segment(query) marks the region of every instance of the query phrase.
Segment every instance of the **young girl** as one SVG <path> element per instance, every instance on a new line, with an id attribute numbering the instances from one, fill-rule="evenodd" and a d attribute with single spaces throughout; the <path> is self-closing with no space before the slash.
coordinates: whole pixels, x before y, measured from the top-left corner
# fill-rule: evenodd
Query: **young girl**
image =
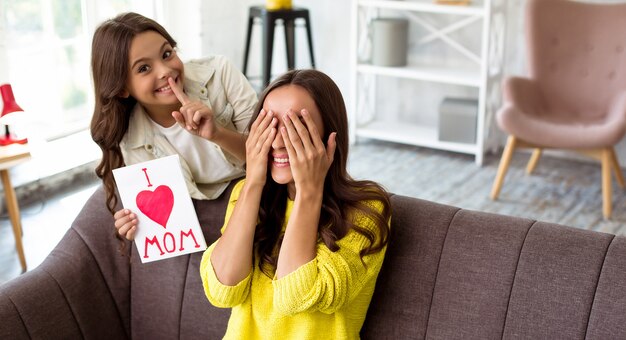
<path id="1" fill-rule="evenodd" d="M 235 185 L 232 192 L 221 237 L 207 249 L 203 256 L 200 268 L 205 293 L 212 304 L 219 307 L 233 307 L 225 339 L 357 339 L 367 311 L 386 249 L 391 211 L 389 197 L 385 190 L 374 182 L 353 180 L 347 173 L 348 145 L 347 114 L 340 91 L 328 76 L 316 70 L 296 70 L 283 75 L 265 90 L 257 107 L 246 145 L 247 177 Z"/>
<path id="2" fill-rule="evenodd" d="M 96 170 L 97 175 L 104 180 L 108 208 L 112 213 L 117 201 L 112 169 L 175 154 L 179 155 L 186 183 L 191 196 L 196 199 L 214 199 L 220 196 L 232 180 L 244 176 L 245 137 L 242 133 L 247 126 L 257 101 L 256 94 L 243 75 L 223 57 L 212 57 L 183 64 L 177 54 L 176 43 L 163 27 L 153 20 L 135 13 L 124 13 L 101 24 L 94 33 L 92 45 L 92 69 L 95 92 L 95 107 L 91 125 L 92 139 L 102 148 L 103 156 Z M 114 214 L 119 234 L 132 240 L 137 226 L 137 217 L 126 208 Z"/>

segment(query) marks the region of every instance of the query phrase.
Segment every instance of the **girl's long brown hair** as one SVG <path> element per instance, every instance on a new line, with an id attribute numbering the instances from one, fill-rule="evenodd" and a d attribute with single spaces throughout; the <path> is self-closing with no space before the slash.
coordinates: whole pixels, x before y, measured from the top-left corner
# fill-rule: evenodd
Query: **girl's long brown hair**
<path id="1" fill-rule="evenodd" d="M 102 179 L 106 194 L 106 202 L 108 210 L 113 213 L 118 200 L 116 195 L 115 186 L 112 170 L 125 165 L 119 144 L 127 131 L 129 124 L 130 113 L 137 101 L 130 96 L 124 99 L 121 95 L 125 89 L 129 68 L 129 50 L 133 39 L 137 34 L 147 31 L 155 31 L 164 37 L 172 47 L 176 47 L 176 42 L 162 26 L 153 20 L 136 13 L 123 13 L 104 22 L 96 29 L 93 37 L 91 65 L 95 96 L 95 106 L 90 128 L 92 137 L 102 151 L 102 159 L 95 171 L 98 177 Z"/>
<path id="2" fill-rule="evenodd" d="M 385 189 L 373 181 L 353 180 L 347 172 L 348 148 L 348 125 L 346 108 L 340 91 L 332 79 L 323 73 L 315 70 L 294 70 L 283 75 L 268 86 L 261 95 L 253 117 L 251 118 L 249 128 L 259 113 L 268 94 L 275 89 L 287 85 L 296 85 L 306 90 L 314 101 L 321 115 L 324 133 L 321 137 L 325 144 L 331 132 L 337 132 L 334 160 L 329 169 L 325 179 L 321 214 L 318 229 L 318 236 L 331 251 L 336 251 L 340 248 L 337 244 L 351 229 L 369 239 L 369 245 L 360 252 L 361 257 L 381 251 L 388 242 L 389 228 L 388 222 L 391 215 L 389 195 Z M 287 197 L 287 186 L 275 183 L 268 168 L 266 184 L 263 190 L 259 214 L 259 219 L 254 238 L 256 253 L 260 257 L 259 266 L 265 274 L 272 277 L 272 271 L 276 268 L 279 248 L 282 241 L 281 230 L 285 216 Z M 374 231 L 354 224 L 354 217 L 361 215 L 369 216 L 375 223 L 376 227 Z M 365 202 L 378 200 L 383 206 L 382 212 L 378 212 Z"/>

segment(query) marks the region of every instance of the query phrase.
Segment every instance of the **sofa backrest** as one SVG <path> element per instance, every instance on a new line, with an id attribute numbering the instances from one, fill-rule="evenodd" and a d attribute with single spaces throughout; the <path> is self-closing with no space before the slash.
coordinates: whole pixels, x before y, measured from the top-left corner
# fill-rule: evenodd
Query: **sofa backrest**
<path id="1" fill-rule="evenodd" d="M 626 237 L 576 229 L 524 219 L 464 210 L 453 207 L 396 195 L 392 197 L 392 221 L 390 243 L 361 335 L 363 339 L 472 339 L 511 338 L 626 339 Z M 191 339 L 220 339 L 224 334 L 230 310 L 211 307 L 204 295 L 198 271 L 201 252 L 149 264 L 140 264 L 134 244 L 126 243 L 124 251 L 120 253 L 120 242 L 113 237 L 113 218 L 104 208 L 104 193 L 100 188 L 89 200 L 61 242 L 40 266 L 0 287 L 0 338 L 23 339 L 35 338 L 60 339 L 80 338 Z M 208 244 L 218 238 L 228 195 L 218 201 L 193 201 Z"/>
<path id="2" fill-rule="evenodd" d="M 524 219 L 464 210 L 408 197 L 394 196 L 390 244 L 361 335 L 363 339 L 493 339 L 497 338 L 604 339 L 626 339 L 626 237 L 578 229 Z"/>

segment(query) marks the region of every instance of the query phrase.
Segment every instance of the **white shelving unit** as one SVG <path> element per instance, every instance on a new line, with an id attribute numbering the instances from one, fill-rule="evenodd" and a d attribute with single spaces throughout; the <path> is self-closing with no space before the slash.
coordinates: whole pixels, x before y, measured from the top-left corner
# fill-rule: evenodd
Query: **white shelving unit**
<path id="1" fill-rule="evenodd" d="M 439 5 L 433 0 L 352 0 L 351 76 L 352 104 L 350 115 L 351 141 L 355 141 L 358 136 L 475 155 L 476 164 L 482 164 L 485 147 L 485 137 L 491 123 L 493 114 L 500 104 L 500 91 L 504 37 L 505 4 L 503 0 L 474 0 L 471 5 L 463 6 Z M 382 119 L 376 111 L 376 98 L 378 91 L 376 81 L 378 77 L 390 77 L 408 79 L 418 81 L 474 88 L 478 94 L 478 107 L 475 144 L 439 141 L 437 126 L 422 125 L 399 120 L 393 121 Z M 446 47 L 454 51 L 466 62 L 459 66 L 437 65 L 426 63 L 412 63 L 410 58 L 407 67 L 383 67 L 370 64 L 367 56 L 362 55 L 366 45 L 370 44 L 369 25 L 372 20 L 380 16 L 381 11 L 391 12 L 408 18 L 411 25 L 418 25 L 429 34 L 422 37 L 413 37 L 409 33 L 410 45 L 422 46 L 435 41 L 443 41 Z M 474 52 L 452 37 L 451 34 L 481 21 L 481 37 L 479 52 Z M 455 20 L 448 24 L 437 27 L 431 23 L 430 17 L 440 15 L 454 16 Z M 430 112 L 412 112 L 409 114 L 437 114 Z M 410 54 L 419 52 L 409 51 Z"/>

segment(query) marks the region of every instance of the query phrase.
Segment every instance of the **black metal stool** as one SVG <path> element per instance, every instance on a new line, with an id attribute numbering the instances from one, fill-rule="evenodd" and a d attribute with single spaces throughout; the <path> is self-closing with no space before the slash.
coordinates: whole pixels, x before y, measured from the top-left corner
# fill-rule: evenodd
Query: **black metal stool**
<path id="1" fill-rule="evenodd" d="M 311 67 L 315 69 L 315 64 L 313 52 L 313 47 L 310 21 L 308 9 L 294 7 L 288 10 L 268 10 L 263 6 L 252 6 L 249 10 L 249 15 L 246 42 L 244 57 L 243 74 L 247 76 L 247 68 L 252 30 L 255 18 L 261 18 L 263 32 L 262 43 L 262 72 L 263 88 L 270 84 L 274 34 L 275 25 L 277 20 L 282 20 L 284 26 L 288 69 L 291 70 L 295 68 L 295 20 L 300 18 L 304 19 L 308 40 L 311 63 Z"/>

